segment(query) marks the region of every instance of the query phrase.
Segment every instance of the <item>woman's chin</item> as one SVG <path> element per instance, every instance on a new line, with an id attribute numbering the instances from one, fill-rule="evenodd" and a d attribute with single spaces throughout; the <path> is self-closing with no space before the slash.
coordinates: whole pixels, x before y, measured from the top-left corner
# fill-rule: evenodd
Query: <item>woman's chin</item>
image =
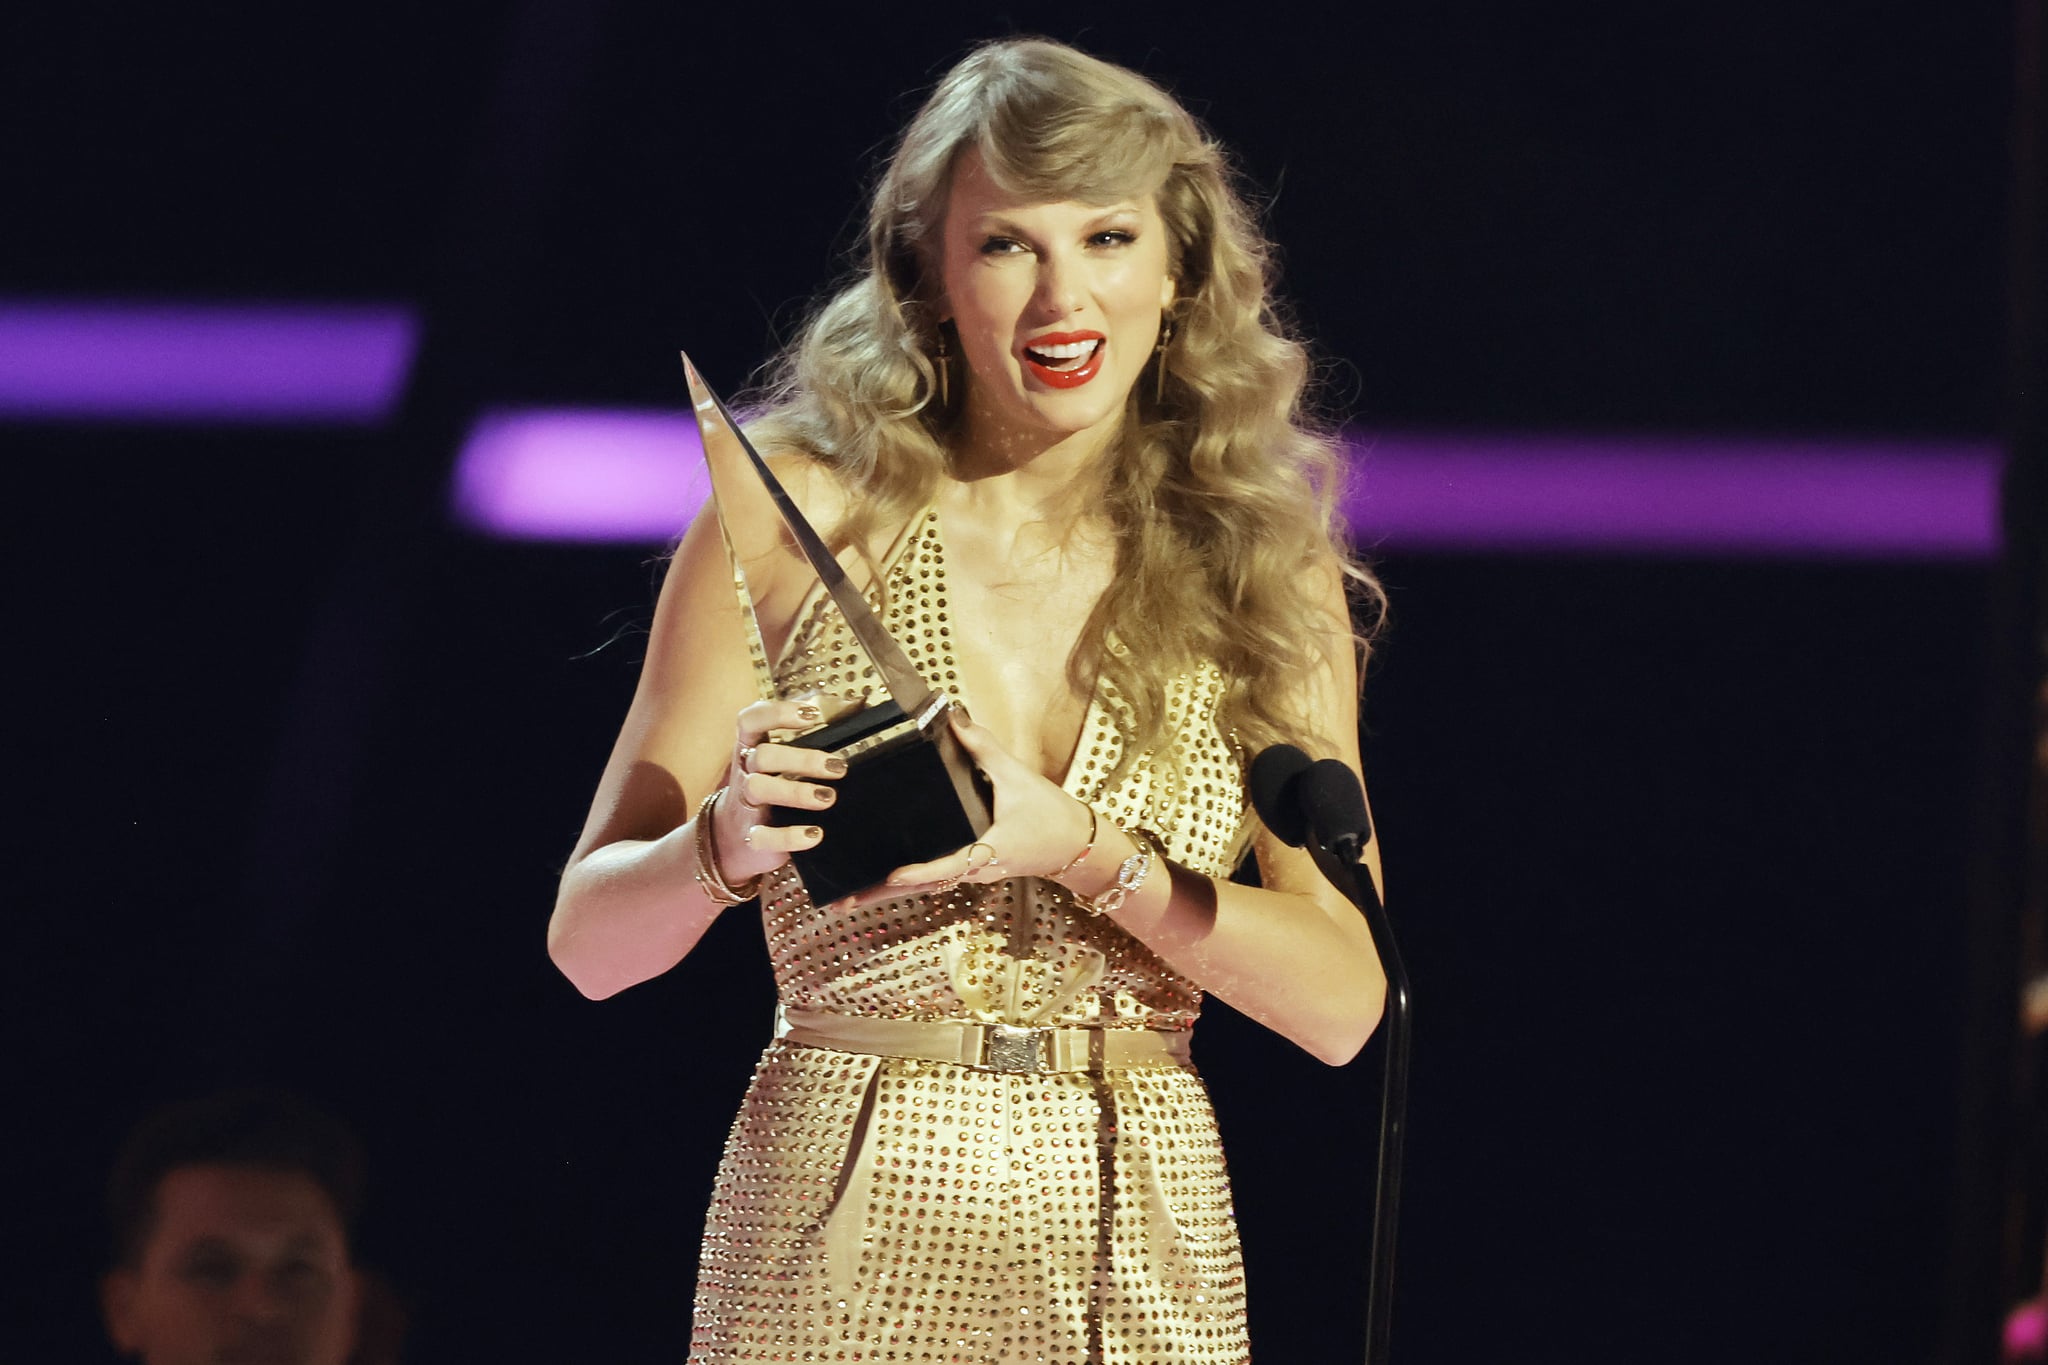
<path id="1" fill-rule="evenodd" d="M 1084 386 L 1064 389 L 1036 386 L 1028 382 L 997 410 L 970 424 L 969 442 L 985 446 L 1030 441 L 1042 444 L 1062 444 L 1074 438 L 1094 434 L 1106 440 L 1117 430 L 1129 395 L 1128 385 L 1119 390 L 1109 375 L 1099 375 Z"/>

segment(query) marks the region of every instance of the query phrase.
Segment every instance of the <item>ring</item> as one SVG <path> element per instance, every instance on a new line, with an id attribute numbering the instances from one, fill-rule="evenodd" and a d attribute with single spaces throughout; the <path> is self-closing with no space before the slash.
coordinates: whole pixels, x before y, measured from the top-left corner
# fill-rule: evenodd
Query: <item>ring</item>
<path id="1" fill-rule="evenodd" d="M 751 766 L 757 745 L 741 745 L 736 752 L 736 763 L 742 773 L 750 773 L 755 770 Z"/>
<path id="2" fill-rule="evenodd" d="M 1000 859 L 992 846 L 985 842 L 978 841 L 968 846 L 968 867 L 965 876 L 988 868 L 1000 866 Z M 982 850 L 986 852 L 986 860 L 978 863 L 975 860 L 975 850 Z"/>

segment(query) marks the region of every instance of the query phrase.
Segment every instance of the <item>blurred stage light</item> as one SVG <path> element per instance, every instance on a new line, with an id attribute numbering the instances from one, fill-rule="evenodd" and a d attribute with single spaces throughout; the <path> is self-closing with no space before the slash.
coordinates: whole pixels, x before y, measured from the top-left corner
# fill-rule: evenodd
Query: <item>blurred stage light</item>
<path id="1" fill-rule="evenodd" d="M 402 398 L 418 340 L 418 318 L 404 306 L 301 303 L 234 304 L 107 301 L 0 300 L 0 419 L 72 422 L 295 425 L 310 424 L 374 425 L 388 419 Z"/>
<path id="2" fill-rule="evenodd" d="M 1983 560 L 1997 553 L 2000 448 L 1990 440 L 1758 439 L 1708 435 L 1476 434 L 1402 432 L 1353 439 L 1345 513 L 1364 549 L 1485 552 L 1602 552 L 1686 556 Z"/>
<path id="3" fill-rule="evenodd" d="M 494 536 L 514 539 L 655 544 L 676 539 L 708 495 L 709 485 L 694 419 L 686 413 L 575 409 L 523 409 L 484 412 L 473 425 L 459 456 L 453 478 L 453 511 L 458 523 Z"/>
<path id="4" fill-rule="evenodd" d="M 2048 1350 L 2048 1304 L 2035 1300 L 2018 1305 L 2007 1317 L 2003 1332 L 2004 1359 L 2011 1361 L 2039 1360 Z"/>
<path id="5" fill-rule="evenodd" d="M 1999 448 L 1991 441 L 1775 440 L 1659 435 L 1637 437 L 1400 432 L 1349 439 L 1351 476 L 1342 507 L 1363 549 L 1394 552 L 1611 553 L 1709 557 L 1984 559 L 1996 553 Z M 652 544 L 675 538 L 701 503 L 707 489 L 694 423 L 687 413 L 558 409 L 487 412 L 474 427 L 457 464 L 453 501 L 456 518 L 469 527 L 507 538 Z"/>

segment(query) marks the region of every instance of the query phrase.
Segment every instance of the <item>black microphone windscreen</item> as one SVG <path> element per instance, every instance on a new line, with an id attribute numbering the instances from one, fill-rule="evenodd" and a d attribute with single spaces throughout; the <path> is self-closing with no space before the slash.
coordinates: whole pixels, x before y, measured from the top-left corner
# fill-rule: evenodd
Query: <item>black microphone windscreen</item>
<path id="1" fill-rule="evenodd" d="M 1328 758 L 1315 761 L 1300 778 L 1300 801 L 1309 821 L 1330 846 L 1354 838 L 1361 847 L 1372 839 L 1371 822 L 1359 780 L 1347 766 L 1338 760 Z"/>
<path id="2" fill-rule="evenodd" d="M 1306 754 L 1295 746 L 1283 744 L 1269 747 L 1256 756 L 1251 765 L 1249 779 L 1251 798 L 1255 809 L 1270 832 L 1290 846 L 1301 847 L 1306 835 L 1306 819 L 1299 789 L 1299 778 L 1313 766 Z"/>

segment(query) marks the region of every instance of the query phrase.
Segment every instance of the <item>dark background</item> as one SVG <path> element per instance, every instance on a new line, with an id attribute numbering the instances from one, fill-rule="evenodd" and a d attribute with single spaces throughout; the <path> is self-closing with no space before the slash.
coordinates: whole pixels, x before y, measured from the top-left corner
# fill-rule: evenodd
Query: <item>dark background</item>
<path id="1" fill-rule="evenodd" d="M 771 989 L 753 925 L 731 916 L 679 970 L 602 1005 L 582 1001 L 545 960 L 552 889 L 633 683 L 658 549 L 490 542 L 448 524 L 447 467 L 478 405 L 534 401 L 678 406 L 677 346 L 729 383 L 752 368 L 841 266 L 875 158 L 931 80 L 976 37 L 1045 31 L 1162 78 L 1214 126 L 1266 194 L 1289 293 L 1327 368 L 1331 408 L 1359 426 L 1993 436 L 2001 418 L 2011 9 L 1983 0 L 1865 6 L 1761 0 L 1706 6 L 1462 3 L 1141 8 L 787 7 L 373 0 L 348 7 L 19 5 L 0 18 L 0 295 L 411 301 L 427 332 L 404 411 L 379 430 L 2 426 L 12 642 L 1 1076 L 12 1160 L 0 1229 L 0 1360 L 96 1359 L 97 1186 L 121 1131 L 152 1103 L 231 1081 L 288 1082 L 346 1112 L 371 1142 L 376 1188 L 363 1248 L 411 1305 L 414 1361 L 680 1360 L 697 1228 L 717 1149 L 768 1024 Z M 1395 625 L 1368 681 L 1366 760 L 1419 1008 L 1395 1346 L 1408 1362 L 1916 1360 L 1932 1352 L 1957 1166 L 1965 870 L 1986 637 L 1988 564 L 1436 556 L 1384 552 Z M 1217 1008 L 1198 1047 L 1232 1155 L 1263 1361 L 1357 1359 L 1379 1053 L 1333 1073 Z"/>

